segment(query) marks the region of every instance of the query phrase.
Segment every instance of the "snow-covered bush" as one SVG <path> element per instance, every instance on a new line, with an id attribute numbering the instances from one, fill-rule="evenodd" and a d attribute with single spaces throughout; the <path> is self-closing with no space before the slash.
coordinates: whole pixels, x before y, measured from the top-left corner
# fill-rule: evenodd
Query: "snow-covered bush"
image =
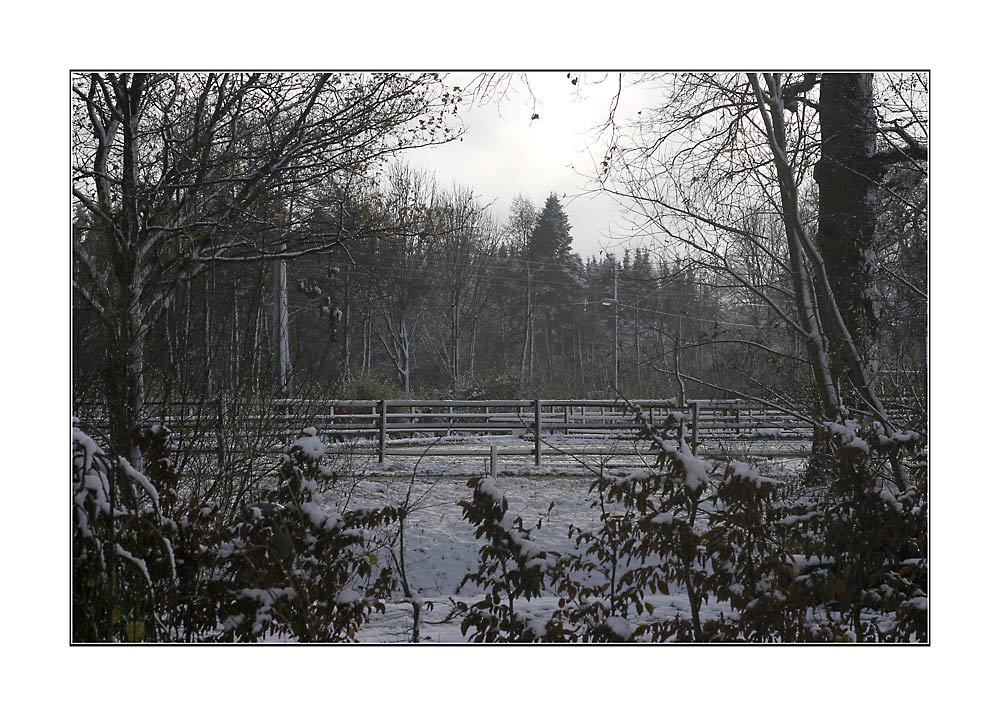
<path id="1" fill-rule="evenodd" d="M 367 530 L 396 520 L 395 508 L 328 512 L 313 499 L 320 479 L 328 489 L 336 485 L 337 475 L 319 464 L 326 447 L 311 429 L 286 450 L 277 485 L 264 494 L 264 501 L 246 508 L 241 516 L 225 522 L 216 506 L 184 497 L 178 492 L 179 476 L 170 458 L 169 431 L 160 426 L 133 431 L 133 440 L 143 456 L 144 473 L 120 458 L 116 465 L 90 437 L 73 427 L 73 641 L 256 641 L 271 635 L 303 641 L 339 641 L 352 639 L 360 625 L 392 589 L 392 576 L 388 569 L 377 570 Z"/>
<path id="2" fill-rule="evenodd" d="M 174 542 L 174 521 L 163 512 L 175 505 L 163 501 L 159 485 L 122 458 L 114 461 L 83 431 L 74 425 L 72 434 L 73 518 L 73 641 L 140 641 L 167 638 L 171 627 L 168 615 L 176 602 L 178 576 Z M 133 434 L 134 441 L 162 445 L 167 435 L 161 427 Z M 155 471 L 163 465 L 154 455 L 149 463 Z"/>
<path id="3" fill-rule="evenodd" d="M 551 585 L 560 598 L 552 619 L 562 626 L 561 632 L 569 641 L 630 641 L 635 631 L 629 619 L 632 608 L 639 615 L 652 608 L 643 600 L 643 593 L 635 581 L 638 566 L 633 549 L 639 532 L 639 524 L 635 514 L 629 507 L 615 504 L 609 497 L 608 488 L 616 481 L 601 478 L 591 485 L 597 496 L 590 507 L 600 509 L 600 528 L 591 532 L 571 525 L 568 536 L 575 541 L 575 550 L 563 555 L 551 573 Z"/>
<path id="4" fill-rule="evenodd" d="M 914 430 L 888 432 L 881 423 L 825 423 L 825 435 L 832 457 L 829 468 L 829 487 L 808 510 L 818 513 L 816 519 L 797 523 L 806 528 L 799 538 L 808 557 L 812 553 L 825 560 L 826 591 L 818 598 L 837 609 L 839 621 L 852 631 L 857 640 L 927 641 L 927 462 L 924 436 Z"/>
<path id="5" fill-rule="evenodd" d="M 492 478 L 474 478 L 467 483 L 473 490 L 472 500 L 459 502 L 466 520 L 475 527 L 475 538 L 483 540 L 478 571 L 466 575 L 460 586 L 470 581 L 485 592 L 482 598 L 473 604 L 456 601 L 456 611 L 462 618 L 462 635 L 471 634 L 471 640 L 477 642 L 529 642 L 552 637 L 545 622 L 528 618 L 517 611 L 515 601 L 521 599 L 529 600 L 540 596 L 547 568 L 556 554 L 543 551 L 532 542 L 530 530 L 524 527 L 522 519 L 509 512 L 507 501 Z"/>
<path id="6" fill-rule="evenodd" d="M 463 633 L 471 628 L 474 640 L 607 641 L 927 641 L 927 573 L 926 463 L 921 435 L 913 431 L 887 433 L 879 424 L 829 423 L 825 430 L 830 458 L 825 489 L 797 492 L 744 463 L 713 464 L 695 457 L 685 442 L 675 447 L 638 416 L 641 436 L 650 440 L 659 454 L 651 468 L 636 470 L 624 477 L 601 476 L 592 483 L 592 508 L 601 510 L 598 530 L 569 529 L 577 548 L 564 555 L 524 551 L 530 534 L 509 511 L 493 480 L 473 480 L 473 501 L 460 503 L 484 544 L 479 569 L 471 580 L 491 593 L 483 601 L 464 610 Z M 530 626 L 517 616 L 515 599 L 533 600 L 545 592 L 558 597 L 558 607 L 547 620 Z M 684 593 L 689 607 L 686 613 L 658 614 L 650 600 L 652 594 Z M 721 606 L 710 620 L 701 619 L 702 607 L 709 601 Z"/>
<path id="7" fill-rule="evenodd" d="M 110 461 L 99 446 L 87 435 L 74 425 L 72 433 L 73 547 L 73 641 L 101 641 L 109 638 L 113 627 L 111 613 L 114 607 L 111 600 L 112 582 L 111 570 L 114 562 L 113 513 Z"/>
<path id="8" fill-rule="evenodd" d="M 389 568 L 378 569 L 368 531 L 397 520 L 397 510 L 392 507 L 335 512 L 326 510 L 314 498 L 320 481 L 329 489 L 336 485 L 337 475 L 319 463 L 327 448 L 311 427 L 284 453 L 277 487 L 266 493 L 264 501 L 247 507 L 243 518 L 231 527 L 216 553 L 232 574 L 227 597 L 220 606 L 224 640 L 256 641 L 274 633 L 301 641 L 331 642 L 352 640 L 372 610 L 384 611 L 383 599 L 390 594 L 395 580 Z"/>

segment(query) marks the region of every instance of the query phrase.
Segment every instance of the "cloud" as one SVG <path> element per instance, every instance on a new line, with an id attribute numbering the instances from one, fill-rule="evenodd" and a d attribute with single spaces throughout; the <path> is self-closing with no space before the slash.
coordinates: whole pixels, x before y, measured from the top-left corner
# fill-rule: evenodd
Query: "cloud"
<path id="1" fill-rule="evenodd" d="M 537 104 L 523 88 L 516 85 L 506 101 L 465 108 L 463 115 L 466 132 L 461 142 L 411 152 L 406 156 L 412 164 L 434 171 L 441 185 L 450 186 L 453 182 L 473 189 L 485 202 L 493 202 L 493 214 L 502 221 L 514 196 L 523 194 L 540 206 L 551 191 L 561 197 L 573 229 L 574 249 L 584 256 L 598 253 L 609 242 L 603 237 L 609 226 L 622 223 L 614 200 L 604 195 L 578 196 L 589 187 L 587 175 L 595 163 L 590 152 L 599 157 L 604 154 L 601 147 L 588 148 L 598 139 L 595 128 L 606 118 L 611 99 L 617 88 L 617 80 L 610 77 L 602 82 L 573 85 L 564 72 L 528 73 L 528 79 Z M 470 77 L 449 75 L 449 83 L 461 84 Z M 530 119 L 537 111 L 538 119 Z"/>

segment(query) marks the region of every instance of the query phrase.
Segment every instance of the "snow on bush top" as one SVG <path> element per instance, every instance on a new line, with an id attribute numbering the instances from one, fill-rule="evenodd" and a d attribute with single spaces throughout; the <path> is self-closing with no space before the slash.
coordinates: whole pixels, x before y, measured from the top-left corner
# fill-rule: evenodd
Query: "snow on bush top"
<path id="1" fill-rule="evenodd" d="M 310 459 L 318 461 L 326 452 L 326 444 L 318 437 L 316 428 L 309 427 L 303 430 L 304 436 L 294 441 L 288 448 L 289 451 L 297 447 L 301 449 L 306 456 Z"/>
<path id="2" fill-rule="evenodd" d="M 867 442 L 857 436 L 857 432 L 860 427 L 859 422 L 852 420 L 845 420 L 843 424 L 830 421 L 823 422 L 824 427 L 833 435 L 838 437 L 842 446 L 849 449 L 856 450 L 866 454 L 871 451 Z"/>
<path id="3" fill-rule="evenodd" d="M 674 447 L 670 445 L 660 436 L 654 433 L 652 437 L 655 443 L 660 450 L 679 462 L 682 466 L 684 473 L 683 483 L 689 491 L 696 493 L 701 491 L 709 486 L 708 472 L 711 467 L 708 463 L 696 457 L 691 453 L 690 448 L 686 442 L 682 441 L 679 447 Z"/>
<path id="4" fill-rule="evenodd" d="M 503 498 L 502 494 L 499 489 L 496 482 L 493 478 L 485 478 L 479 482 L 478 487 L 481 493 L 491 498 L 495 503 L 499 504 L 502 502 Z"/>
<path id="5" fill-rule="evenodd" d="M 633 630 L 629 621 L 624 618 L 616 616 L 608 616 L 605 621 L 605 624 L 614 635 L 626 641 L 631 637 Z"/>
<path id="6" fill-rule="evenodd" d="M 760 475 L 757 467 L 738 461 L 733 461 L 730 464 L 726 479 L 727 482 L 731 480 L 741 481 L 751 483 L 758 488 L 764 485 L 776 485 L 781 483 L 779 481 Z"/>
<path id="7" fill-rule="evenodd" d="M 708 464 L 692 455 L 686 442 L 682 442 L 679 448 L 672 450 L 672 456 L 682 464 L 685 473 L 684 484 L 690 492 L 698 492 L 706 488 L 710 484 L 707 472 Z"/>

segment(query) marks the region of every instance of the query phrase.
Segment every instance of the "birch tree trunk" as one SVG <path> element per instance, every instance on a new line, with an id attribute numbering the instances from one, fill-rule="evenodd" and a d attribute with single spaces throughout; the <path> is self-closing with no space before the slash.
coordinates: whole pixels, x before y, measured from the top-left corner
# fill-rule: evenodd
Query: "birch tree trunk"
<path id="1" fill-rule="evenodd" d="M 458 381 L 460 373 L 460 331 L 461 329 L 459 304 L 457 292 L 453 292 L 451 310 L 451 345 L 450 366 L 452 377 L 452 384 L 456 385 Z"/>
<path id="2" fill-rule="evenodd" d="M 372 343 L 371 339 L 372 325 L 371 309 L 370 305 L 363 322 L 362 333 L 362 352 L 360 373 L 362 377 L 366 376 L 371 366 L 371 349 Z"/>
<path id="3" fill-rule="evenodd" d="M 472 317 L 470 342 L 469 351 L 469 375 L 471 379 L 475 379 L 475 370 L 476 348 L 477 334 L 478 314 L 474 313 Z"/>
<path id="4" fill-rule="evenodd" d="M 399 341 L 399 364 L 402 366 L 400 371 L 403 379 L 404 397 L 410 398 L 411 382 L 411 341 L 405 317 L 400 320 Z"/>
<path id="5" fill-rule="evenodd" d="M 274 373 L 279 393 L 287 397 L 290 391 L 290 379 L 289 326 L 287 276 L 287 269 L 284 261 L 279 259 L 274 261 L 272 270 L 273 312 L 273 337 Z M 286 250 L 283 243 L 280 250 Z"/>
<path id="6" fill-rule="evenodd" d="M 531 379 L 530 358 L 531 344 L 531 336 L 532 330 L 531 326 L 533 313 L 532 307 L 530 282 L 530 275 L 526 284 L 524 322 L 524 329 L 520 369 L 521 383 L 523 385 Z"/>
<path id="7" fill-rule="evenodd" d="M 352 313 L 351 306 L 351 273 L 349 265 L 345 271 L 343 297 L 343 306 L 340 335 L 343 342 L 341 356 L 341 375 L 346 378 L 350 374 L 351 352 Z"/>
<path id="8" fill-rule="evenodd" d="M 758 100 L 761 116 L 766 128 L 775 166 L 778 173 L 783 219 L 789 253 L 789 262 L 798 318 L 803 330 L 810 364 L 818 391 L 823 415 L 830 420 L 836 420 L 841 417 L 841 401 L 830 367 L 823 332 L 819 322 L 812 285 L 804 257 L 800 234 L 801 221 L 798 214 L 798 197 L 794 179 L 787 164 L 783 111 L 780 94 L 768 81 L 770 95 L 765 95 L 755 75 L 751 75 L 750 80 Z"/>

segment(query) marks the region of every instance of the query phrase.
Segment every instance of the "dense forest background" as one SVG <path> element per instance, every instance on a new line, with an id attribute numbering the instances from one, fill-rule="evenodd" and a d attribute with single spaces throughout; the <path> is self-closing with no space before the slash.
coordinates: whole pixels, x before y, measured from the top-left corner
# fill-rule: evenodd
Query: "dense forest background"
<path id="1" fill-rule="evenodd" d="M 100 401 L 127 373 L 146 399 L 216 399 L 220 396 L 427 397 L 657 397 L 675 394 L 680 373 L 693 381 L 688 391 L 702 398 L 738 392 L 764 396 L 808 394 L 810 377 L 802 334 L 780 317 L 796 310 L 782 215 L 761 195 L 746 193 L 725 243 L 688 234 L 647 211 L 628 240 L 636 248 L 586 257 L 575 252 L 562 197 L 518 197 L 507 210 L 488 204 L 473 187 L 457 186 L 406 164 L 402 149 L 450 140 L 448 118 L 458 112 L 460 88 L 446 88 L 439 77 L 344 77 L 354 94 L 330 93 L 316 76 L 207 76 L 107 77 L 92 75 L 74 79 L 77 183 L 75 192 L 73 349 L 74 401 Z M 926 172 L 913 160 L 892 162 L 867 188 L 876 226 L 870 228 L 864 291 L 872 341 L 866 357 L 887 399 L 924 400 L 926 367 Z M 264 170 L 281 155 L 281 141 L 263 131 L 268 115 L 261 110 L 258 127 L 243 109 L 244 134 L 228 136 L 238 103 L 284 91 L 272 110 L 288 122 L 286 144 L 308 132 L 293 122 L 308 90 L 334 113 L 365 109 L 346 134 L 357 145 L 332 157 L 323 142 L 346 141 L 317 122 L 299 160 L 301 169 Z M 821 209 L 817 182 L 803 172 L 799 191 L 804 222 L 815 226 Z M 880 78 L 880 111 L 897 95 L 919 93 L 920 77 Z M 807 169 L 819 158 L 818 127 L 804 127 L 797 150 Z M 134 93 L 133 135 L 125 139 L 116 105 Z M 699 178 L 711 177 L 711 166 L 686 176 L 689 186 L 675 191 L 690 207 Z M 635 183 L 627 181 L 607 190 L 637 200 Z M 239 176 L 237 165 L 259 161 L 258 172 Z M 109 380 L 108 370 L 122 361 L 131 365 Z M 390 131 L 371 133 L 380 120 L 394 122 Z M 217 114 L 200 126 L 212 101 Z M 135 241 L 120 230 L 135 223 Z M 660 116 L 661 131 L 674 119 Z M 121 323 L 140 314 L 137 326 Z M 723 200 L 708 193 L 699 202 Z M 189 114 L 176 111 L 187 100 Z"/>

